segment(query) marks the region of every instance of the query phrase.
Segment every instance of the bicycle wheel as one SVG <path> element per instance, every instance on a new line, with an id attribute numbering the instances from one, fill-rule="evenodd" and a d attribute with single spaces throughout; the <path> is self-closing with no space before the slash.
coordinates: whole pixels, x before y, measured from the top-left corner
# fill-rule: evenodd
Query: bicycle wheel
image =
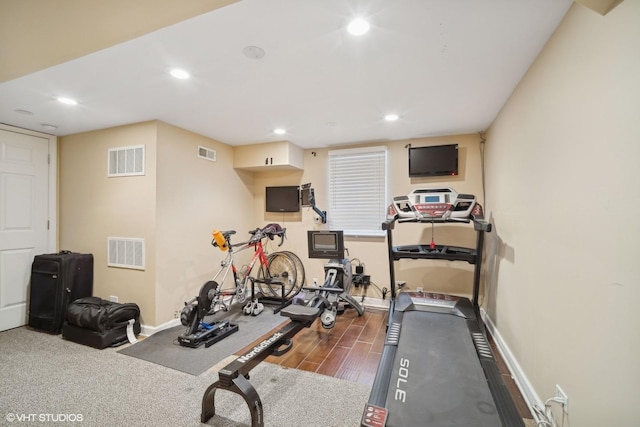
<path id="1" fill-rule="evenodd" d="M 258 273 L 258 279 L 271 279 L 284 282 L 284 291 L 285 297 L 293 297 L 299 290 L 301 286 L 301 279 L 299 275 L 296 259 L 286 252 L 277 252 L 270 254 L 267 258 L 267 268 L 261 267 Z M 282 290 L 280 286 L 267 283 L 259 283 L 262 294 L 280 298 Z M 303 268 L 300 261 L 300 266 L 304 275 Z"/>
<path id="2" fill-rule="evenodd" d="M 292 289 L 289 295 L 292 297 L 299 293 L 302 288 L 306 282 L 306 278 L 304 266 L 302 262 L 298 256 L 294 253 L 290 251 L 283 251 L 280 253 L 283 253 L 290 257 L 294 262 L 296 266 L 296 277 L 292 284 Z"/>

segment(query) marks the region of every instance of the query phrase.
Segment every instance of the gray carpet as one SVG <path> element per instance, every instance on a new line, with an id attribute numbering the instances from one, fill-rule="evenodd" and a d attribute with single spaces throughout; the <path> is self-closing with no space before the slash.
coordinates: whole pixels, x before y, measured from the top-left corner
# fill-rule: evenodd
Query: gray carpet
<path id="1" fill-rule="evenodd" d="M 43 426 L 165 426 L 200 426 L 201 399 L 206 388 L 217 379 L 216 366 L 197 377 L 119 353 L 114 349 L 98 350 L 64 340 L 60 335 L 50 335 L 22 327 L 0 333 L 0 425 Z M 263 362 L 251 371 L 251 382 L 261 397 L 264 407 L 265 425 L 269 427 L 340 427 L 357 426 L 370 391 L 368 386 Z M 216 395 L 216 415 L 205 425 L 231 427 L 248 426 L 250 422 L 248 410 L 239 396 L 220 390 Z M 32 416 L 33 422 L 7 422 L 13 416 Z M 63 418 L 75 417 L 76 422 L 59 422 Z M 40 422 L 49 416 L 50 422 Z"/>
<path id="2" fill-rule="evenodd" d="M 273 314 L 272 308 L 268 307 L 258 316 L 249 316 L 242 314 L 241 305 L 235 304 L 229 312 L 219 312 L 212 316 L 207 317 L 204 321 L 211 322 L 227 318 L 233 324 L 238 324 L 238 331 L 207 348 L 203 345 L 197 348 L 184 347 L 178 344 L 177 339 L 180 334 L 184 333 L 186 328 L 182 325 L 161 331 L 119 351 L 119 353 L 137 358 L 193 375 L 199 375 L 228 356 L 233 354 L 289 319 L 278 314 Z"/>

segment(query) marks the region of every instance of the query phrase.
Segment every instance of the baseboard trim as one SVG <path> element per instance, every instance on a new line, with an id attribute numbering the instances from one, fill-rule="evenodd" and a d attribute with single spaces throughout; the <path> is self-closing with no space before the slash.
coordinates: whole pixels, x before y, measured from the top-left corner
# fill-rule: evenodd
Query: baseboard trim
<path id="1" fill-rule="evenodd" d="M 153 335 L 154 333 L 180 325 L 180 319 L 172 319 L 172 320 L 157 326 L 141 325 L 141 331 L 140 335 L 147 337 Z"/>
<path id="2" fill-rule="evenodd" d="M 362 303 L 363 306 L 371 308 L 388 310 L 389 309 L 390 301 L 386 299 L 375 298 L 371 297 L 365 297 L 363 302 Z"/>
<path id="3" fill-rule="evenodd" d="M 497 328 L 488 315 L 485 310 L 481 309 L 481 317 L 488 331 L 492 337 L 515 382 L 528 406 L 530 411 L 536 422 L 540 421 L 534 408 L 534 406 L 544 407 L 544 405 L 524 372 L 504 340 L 501 336 Z"/>

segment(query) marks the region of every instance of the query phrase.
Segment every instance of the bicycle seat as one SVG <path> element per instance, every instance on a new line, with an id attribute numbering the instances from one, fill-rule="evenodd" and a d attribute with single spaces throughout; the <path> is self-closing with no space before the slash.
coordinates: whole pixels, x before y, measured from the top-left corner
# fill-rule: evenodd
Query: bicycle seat
<path id="1" fill-rule="evenodd" d="M 215 247 L 219 247 L 222 251 L 226 251 L 230 245 L 229 237 L 237 232 L 234 230 L 229 230 L 225 231 L 213 230 L 212 235 L 213 238 L 211 243 Z"/>

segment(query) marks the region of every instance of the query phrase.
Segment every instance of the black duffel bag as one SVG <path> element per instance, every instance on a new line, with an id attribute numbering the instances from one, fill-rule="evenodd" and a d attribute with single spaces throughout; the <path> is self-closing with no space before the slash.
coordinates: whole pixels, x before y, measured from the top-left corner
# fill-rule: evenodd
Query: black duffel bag
<path id="1" fill-rule="evenodd" d="M 133 318 L 132 331 L 134 335 L 140 334 L 140 309 L 136 303 L 118 303 L 105 300 L 98 297 L 85 297 L 76 300 L 69 304 L 66 315 L 66 320 L 63 327 L 63 337 L 72 341 L 98 348 L 120 345 L 128 341 L 127 327 Z"/>
<path id="2" fill-rule="evenodd" d="M 67 313 L 67 322 L 72 325 L 83 328 L 99 332 L 104 332 L 111 329 L 126 325 L 130 319 L 139 319 L 140 311 L 138 305 L 134 303 L 117 303 L 105 300 L 98 297 L 86 297 L 75 300 L 68 306 Z"/>

